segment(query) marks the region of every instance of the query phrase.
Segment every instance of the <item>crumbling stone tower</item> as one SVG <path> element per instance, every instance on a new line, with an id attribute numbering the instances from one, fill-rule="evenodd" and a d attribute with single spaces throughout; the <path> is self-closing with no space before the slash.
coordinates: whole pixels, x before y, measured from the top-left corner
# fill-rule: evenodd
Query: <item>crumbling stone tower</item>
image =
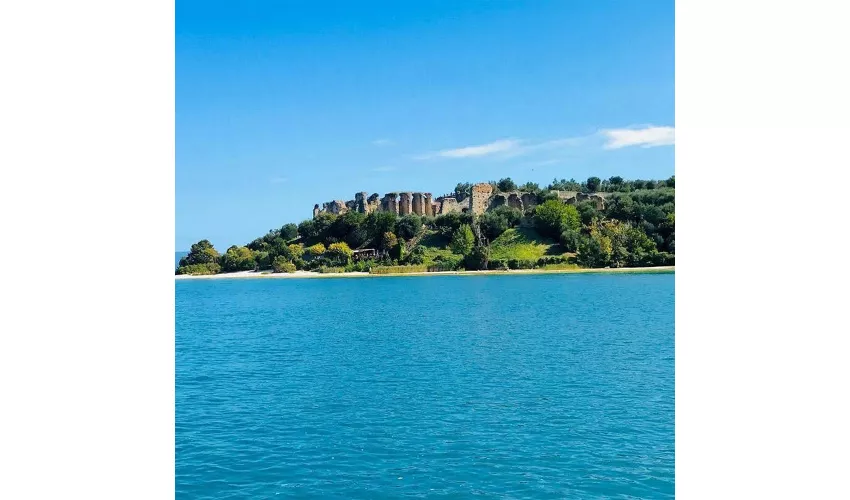
<path id="1" fill-rule="evenodd" d="M 493 186 L 488 183 L 479 183 L 472 186 L 471 190 L 470 203 L 469 208 L 474 215 L 481 215 L 488 209 L 489 200 L 493 193 Z"/>
<path id="2" fill-rule="evenodd" d="M 424 193 L 424 215 L 429 216 L 429 217 L 435 215 L 433 208 L 432 193 Z"/>

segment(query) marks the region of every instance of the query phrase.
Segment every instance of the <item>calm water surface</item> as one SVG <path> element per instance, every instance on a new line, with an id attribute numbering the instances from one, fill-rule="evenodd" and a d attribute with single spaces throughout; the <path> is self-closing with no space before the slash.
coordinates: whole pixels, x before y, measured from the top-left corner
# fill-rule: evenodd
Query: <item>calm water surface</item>
<path id="1" fill-rule="evenodd" d="M 453 276 L 344 279 L 176 280 L 176 498 L 467 498 L 672 498 L 674 491 L 674 274 L 620 275 Z"/>

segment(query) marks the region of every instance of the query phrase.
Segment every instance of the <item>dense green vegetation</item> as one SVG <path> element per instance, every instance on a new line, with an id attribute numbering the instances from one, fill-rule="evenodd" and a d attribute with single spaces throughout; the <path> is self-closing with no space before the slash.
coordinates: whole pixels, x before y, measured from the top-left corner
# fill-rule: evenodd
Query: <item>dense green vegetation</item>
<path id="1" fill-rule="evenodd" d="M 625 180 L 619 176 L 606 179 L 592 177 L 581 183 L 572 180 L 556 179 L 544 188 L 534 183 L 517 184 L 508 177 L 492 183 L 495 192 L 520 191 L 535 193 L 539 204 L 523 212 L 516 208 L 501 206 L 475 217 L 467 213 L 453 213 L 432 217 L 378 212 L 367 214 L 349 212 L 339 216 L 323 214 L 299 224 L 289 223 L 243 246 L 231 246 L 221 255 L 208 240 L 199 241 L 179 263 L 177 274 L 208 274 L 252 270 L 287 273 L 303 270 L 327 273 L 356 271 L 383 274 L 409 272 L 490 269 L 558 269 L 616 267 L 641 267 L 673 265 L 675 260 L 675 177 L 663 181 Z M 600 211 L 591 199 L 568 205 L 559 200 L 557 191 L 605 192 L 605 209 Z M 461 202 L 471 194 L 471 183 L 458 183 L 453 193 Z M 356 249 L 375 249 L 379 257 L 367 260 L 356 259 Z"/>

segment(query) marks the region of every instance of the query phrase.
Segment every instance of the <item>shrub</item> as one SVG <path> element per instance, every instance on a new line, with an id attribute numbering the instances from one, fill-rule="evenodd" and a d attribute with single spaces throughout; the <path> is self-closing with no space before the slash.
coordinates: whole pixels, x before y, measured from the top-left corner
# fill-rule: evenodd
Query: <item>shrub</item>
<path id="1" fill-rule="evenodd" d="M 304 244 L 291 244 L 287 246 L 289 253 L 293 260 L 302 258 L 304 254 Z"/>
<path id="2" fill-rule="evenodd" d="M 325 246 L 321 242 L 311 246 L 306 249 L 307 254 L 313 257 L 317 257 L 323 255 L 326 250 Z"/>
<path id="3" fill-rule="evenodd" d="M 221 273 L 221 266 L 215 262 L 209 262 L 211 263 L 192 264 L 181 266 L 176 270 L 176 274 L 181 275 L 209 275 Z"/>
<path id="4" fill-rule="evenodd" d="M 322 266 L 317 269 L 318 272 L 323 274 L 334 273 L 342 273 L 346 272 L 344 267 L 332 266 L 334 267 L 328 266 Z"/>
<path id="5" fill-rule="evenodd" d="M 272 266 L 273 272 L 278 273 L 292 273 L 296 271 L 296 265 L 289 261 L 283 256 L 278 256 L 273 260 Z"/>
<path id="6" fill-rule="evenodd" d="M 427 266 L 421 265 L 410 265 L 406 266 L 377 266 L 370 269 L 370 274 L 393 274 L 416 273 L 426 272 L 429 270 Z"/>
<path id="7" fill-rule="evenodd" d="M 578 248 L 581 238 L 580 232 L 570 229 L 567 230 L 562 232 L 559 240 L 562 247 L 568 252 L 576 252 Z"/>
<path id="8" fill-rule="evenodd" d="M 569 256 L 545 256 L 537 260 L 536 265 L 539 267 L 543 267 L 549 265 L 555 265 L 562 264 L 571 262 Z"/>
<path id="9" fill-rule="evenodd" d="M 417 245 L 411 252 L 406 255 L 404 260 L 406 264 L 420 265 L 424 263 L 425 253 L 425 249 L 422 245 Z"/>
<path id="10" fill-rule="evenodd" d="M 488 269 L 497 270 L 505 270 L 509 269 L 508 264 L 508 259 L 493 259 L 488 262 Z"/>
<path id="11" fill-rule="evenodd" d="M 360 261 L 353 262 L 345 267 L 345 272 L 368 272 L 372 267 L 376 266 L 376 262 L 373 260 L 362 260 Z"/>
<path id="12" fill-rule="evenodd" d="M 353 253 L 347 244 L 343 242 L 331 244 L 325 252 L 324 256 L 328 261 L 344 266 L 350 264 Z"/>
<path id="13" fill-rule="evenodd" d="M 464 257 L 464 267 L 468 270 L 484 270 L 488 269 L 489 257 L 489 247 L 483 246 L 476 246 Z"/>
<path id="14" fill-rule="evenodd" d="M 508 267 L 515 270 L 518 269 L 532 269 L 536 267 L 537 263 L 536 261 L 527 259 L 509 259 L 508 262 Z"/>
<path id="15" fill-rule="evenodd" d="M 428 272 L 443 271 L 453 271 L 461 269 L 463 267 L 464 259 L 462 256 L 455 255 L 449 256 L 438 255 L 434 260 L 434 264 L 428 268 Z"/>
<path id="16" fill-rule="evenodd" d="M 490 241 L 494 240 L 508 229 L 516 226 L 522 217 L 522 212 L 515 208 L 502 205 L 482 215 L 480 219 L 481 230 Z"/>

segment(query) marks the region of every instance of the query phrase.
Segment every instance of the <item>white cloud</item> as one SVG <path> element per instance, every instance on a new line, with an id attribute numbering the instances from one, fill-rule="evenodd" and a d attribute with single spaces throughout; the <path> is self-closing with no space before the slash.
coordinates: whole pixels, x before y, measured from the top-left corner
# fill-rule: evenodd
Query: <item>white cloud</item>
<path id="1" fill-rule="evenodd" d="M 608 139 L 604 147 L 606 149 L 617 149 L 632 146 L 639 146 L 645 148 L 659 146 L 673 145 L 675 141 L 675 129 L 672 127 L 661 127 L 649 126 L 642 128 L 608 129 L 599 132 Z"/>
<path id="2" fill-rule="evenodd" d="M 499 154 L 509 154 L 518 150 L 520 145 L 519 141 L 512 139 L 502 139 L 487 144 L 444 150 L 423 155 L 415 156 L 414 159 L 423 160 L 441 157 L 442 158 L 470 158 L 481 157 Z"/>
<path id="3" fill-rule="evenodd" d="M 394 142 L 388 139 L 382 139 L 377 139 L 373 141 L 372 142 L 373 145 L 380 147 L 385 146 L 389 146 L 394 144 Z"/>
<path id="4" fill-rule="evenodd" d="M 504 153 L 516 149 L 519 145 L 519 141 L 508 139 L 503 140 L 498 140 L 484 145 L 472 146 L 442 151 L 438 153 L 438 156 L 450 158 L 460 158 L 477 157 L 491 155 L 497 153 Z"/>
<path id="5" fill-rule="evenodd" d="M 288 178 L 282 177 L 275 177 L 271 179 L 270 178 L 270 182 L 275 184 L 279 183 L 283 183 L 288 181 Z"/>
<path id="6" fill-rule="evenodd" d="M 392 166 L 381 166 L 383 167 L 378 167 L 371 169 L 372 171 L 379 172 L 387 172 L 396 170 L 396 168 Z"/>

